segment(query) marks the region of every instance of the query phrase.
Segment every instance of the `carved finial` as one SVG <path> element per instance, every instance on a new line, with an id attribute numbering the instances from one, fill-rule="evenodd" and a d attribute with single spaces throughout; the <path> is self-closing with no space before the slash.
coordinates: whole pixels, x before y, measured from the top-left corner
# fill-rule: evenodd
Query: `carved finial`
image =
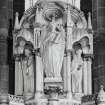
<path id="1" fill-rule="evenodd" d="M 19 14 L 20 13 L 16 12 L 15 17 L 15 22 L 14 29 L 20 29 L 19 20 Z"/>
<path id="2" fill-rule="evenodd" d="M 16 30 L 20 29 L 25 18 L 25 16 L 21 16 L 23 17 L 21 19 L 19 23 L 19 13 L 17 11 L 15 17 L 15 22 L 14 29 Z"/>
<path id="3" fill-rule="evenodd" d="M 102 85 L 100 86 L 101 90 L 104 90 L 104 86 Z"/>
<path id="4" fill-rule="evenodd" d="M 38 6 L 36 9 L 36 14 L 35 21 L 37 24 L 38 20 L 38 17 L 39 13 Z"/>
<path id="5" fill-rule="evenodd" d="M 87 26 L 87 21 L 85 17 L 83 12 L 81 12 L 82 16 L 83 28 L 85 28 L 86 30 Z"/>
<path id="6" fill-rule="evenodd" d="M 88 29 L 92 29 L 91 17 L 91 13 L 89 11 L 88 16 Z"/>

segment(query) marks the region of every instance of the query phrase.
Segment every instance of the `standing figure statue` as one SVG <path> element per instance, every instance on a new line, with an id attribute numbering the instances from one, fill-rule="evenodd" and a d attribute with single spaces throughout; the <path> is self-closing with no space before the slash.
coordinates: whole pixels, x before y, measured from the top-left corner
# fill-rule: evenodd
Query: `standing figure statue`
<path id="1" fill-rule="evenodd" d="M 24 50 L 24 55 L 25 57 L 22 63 L 22 67 L 23 79 L 23 85 L 24 95 L 26 99 L 32 97 L 34 94 L 34 61 L 32 53 L 33 47 L 34 46 L 30 43 L 29 43 L 25 45 Z"/>
<path id="2" fill-rule="evenodd" d="M 18 14 L 16 14 L 15 30 L 18 30 L 18 34 L 17 32 L 15 38 L 15 43 L 16 43 L 14 47 L 15 47 L 15 51 L 14 51 L 16 56 L 15 65 L 15 82 L 16 80 L 15 87 L 15 94 L 18 95 L 23 95 L 26 97 L 24 98 L 31 97 L 32 97 L 34 92 L 34 66 L 33 62 L 34 63 L 32 55 L 33 43 L 33 34 L 31 30 L 29 28 L 29 24 L 28 22 L 24 20 L 24 18 L 21 19 L 21 22 L 16 21 L 18 20 Z"/>
<path id="3" fill-rule="evenodd" d="M 55 19 L 53 18 L 51 23 L 46 27 L 46 25 L 43 29 L 42 35 L 43 33 L 41 40 L 42 44 L 41 45 L 41 50 L 42 60 L 45 72 L 46 78 L 54 78 L 62 80 L 61 76 L 61 72 L 63 60 L 65 47 L 65 32 L 63 26 L 62 19 L 59 19 L 55 21 Z"/>
<path id="4" fill-rule="evenodd" d="M 75 93 L 82 93 L 82 83 L 83 77 L 82 79 L 83 66 L 82 53 L 81 45 L 79 43 L 73 46 L 74 50 L 72 64 L 71 66 L 72 70 L 72 92 Z"/>

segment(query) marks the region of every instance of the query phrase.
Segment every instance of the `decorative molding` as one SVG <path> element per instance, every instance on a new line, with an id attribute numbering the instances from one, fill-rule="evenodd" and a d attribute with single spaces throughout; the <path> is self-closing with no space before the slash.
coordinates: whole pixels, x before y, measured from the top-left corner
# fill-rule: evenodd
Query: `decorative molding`
<path id="1" fill-rule="evenodd" d="M 18 105 L 20 103 L 24 103 L 24 99 L 23 96 L 18 96 L 9 94 L 8 97 L 9 95 L 9 102 L 12 103 L 16 103 Z"/>

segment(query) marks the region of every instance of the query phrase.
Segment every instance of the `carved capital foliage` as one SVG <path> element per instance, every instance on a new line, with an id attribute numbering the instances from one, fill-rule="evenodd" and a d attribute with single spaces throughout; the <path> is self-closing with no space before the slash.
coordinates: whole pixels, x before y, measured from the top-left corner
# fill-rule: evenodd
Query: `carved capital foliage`
<path id="1" fill-rule="evenodd" d="M 87 29 L 88 34 L 93 34 L 93 30 L 91 29 Z"/>

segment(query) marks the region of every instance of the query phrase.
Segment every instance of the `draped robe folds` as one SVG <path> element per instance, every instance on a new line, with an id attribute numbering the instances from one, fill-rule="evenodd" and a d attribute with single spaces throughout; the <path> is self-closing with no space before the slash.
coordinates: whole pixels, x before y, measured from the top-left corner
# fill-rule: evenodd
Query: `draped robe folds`
<path id="1" fill-rule="evenodd" d="M 30 56 L 28 60 L 28 63 L 26 59 L 18 58 L 22 60 L 15 61 L 15 82 L 16 80 L 15 85 L 15 94 L 17 95 L 21 95 L 32 96 L 34 92 L 34 64 L 32 56 Z M 33 43 L 33 35 L 31 31 L 27 29 L 22 28 L 24 29 L 20 30 L 20 31 L 16 37 L 17 40 L 19 37 L 22 37 L 25 41 Z M 23 54 L 24 48 L 24 46 L 22 46 L 21 48 L 20 43 L 15 49 L 16 54 Z M 29 61 L 30 63 L 28 66 Z"/>
<path id="2" fill-rule="evenodd" d="M 61 70 L 63 61 L 65 46 L 65 33 L 63 29 L 62 31 L 58 33 L 59 32 L 47 32 L 45 27 L 42 33 L 42 37 L 41 41 L 42 41 L 41 47 L 41 51 L 42 59 L 43 64 L 46 76 L 46 77 L 50 78 L 49 77 L 61 79 Z"/>
<path id="3" fill-rule="evenodd" d="M 75 54 L 74 54 L 72 62 L 72 67 L 71 65 L 72 71 L 72 92 L 75 93 L 82 93 L 82 89 L 83 91 L 82 86 L 82 76 L 83 72 L 82 74 L 83 70 L 83 61 L 80 55 L 78 56 Z"/>
<path id="4" fill-rule="evenodd" d="M 15 87 L 16 86 L 15 90 L 15 94 L 18 95 L 25 95 L 25 97 L 29 97 L 33 96 L 34 90 L 34 73 L 33 58 L 31 57 L 30 56 L 29 60 L 16 61 L 15 64 L 15 70 L 16 78 L 15 77 L 16 81 Z"/>

